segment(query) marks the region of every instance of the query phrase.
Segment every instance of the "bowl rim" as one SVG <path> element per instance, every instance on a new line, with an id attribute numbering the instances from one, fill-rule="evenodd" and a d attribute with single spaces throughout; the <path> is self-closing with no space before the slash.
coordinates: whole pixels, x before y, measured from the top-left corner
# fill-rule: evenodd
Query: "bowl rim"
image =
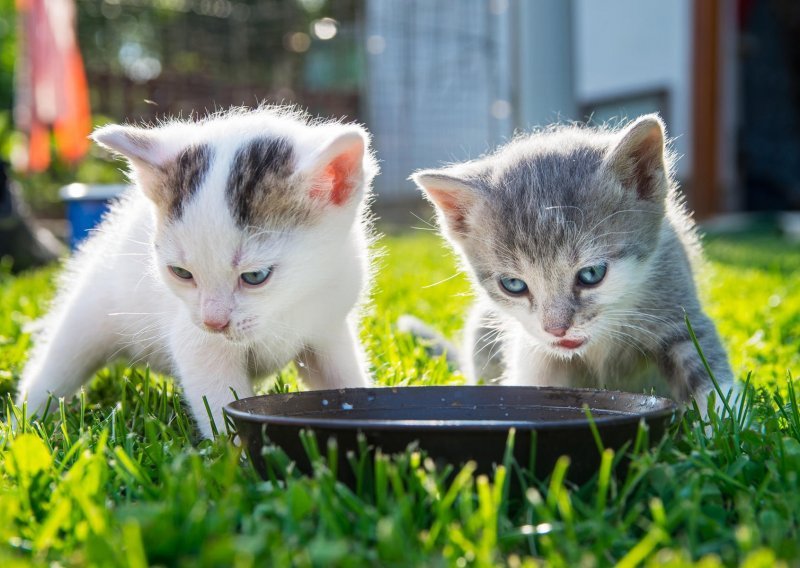
<path id="1" fill-rule="evenodd" d="M 476 385 L 432 385 L 407 387 L 364 387 L 341 389 L 333 389 L 261 395 L 239 399 L 225 405 L 224 410 L 234 421 L 295 427 L 317 430 L 424 431 L 507 431 L 512 428 L 521 431 L 570 430 L 589 428 L 590 424 L 586 417 L 559 421 L 541 422 L 518 420 L 465 420 L 459 419 L 427 420 L 355 419 L 254 413 L 242 408 L 256 400 L 268 397 L 296 397 L 307 393 L 316 396 L 340 396 L 346 392 L 395 391 L 403 389 L 428 389 L 432 394 L 448 389 L 509 389 L 545 391 L 552 394 L 565 391 L 594 397 L 646 398 L 658 405 L 654 409 L 638 413 L 618 413 L 594 416 L 593 421 L 598 428 L 636 424 L 642 420 L 646 423 L 674 416 L 678 409 L 677 403 L 671 399 L 660 396 L 602 389 L 529 386 Z"/>

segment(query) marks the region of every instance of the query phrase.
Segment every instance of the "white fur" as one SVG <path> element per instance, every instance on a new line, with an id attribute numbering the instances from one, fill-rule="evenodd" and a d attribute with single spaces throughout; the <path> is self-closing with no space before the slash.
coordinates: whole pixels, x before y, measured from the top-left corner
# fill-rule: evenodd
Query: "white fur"
<path id="1" fill-rule="evenodd" d="M 176 376 L 204 437 L 212 433 L 202 398 L 206 396 L 218 428 L 223 428 L 222 406 L 234 399 L 231 388 L 241 397 L 253 395 L 252 381 L 277 371 L 294 359 L 306 384 L 313 389 L 366 386 L 369 382 L 363 353 L 356 336 L 357 305 L 364 295 L 369 276 L 368 227 L 363 211 L 376 166 L 368 148 L 368 136 L 360 127 L 329 122 L 313 124 L 296 113 L 266 108 L 253 112 L 233 111 L 196 123 L 176 122 L 137 132 L 154 137 L 154 151 L 144 156 L 125 139 L 124 127 L 107 127 L 96 135 L 101 142 L 130 158 L 134 183 L 145 184 L 147 166 L 141 163 L 162 163 L 173 158 L 190 143 L 212 144 L 215 157 L 202 185 L 177 222 L 170 222 L 139 186 L 124 197 L 78 254 L 68 262 L 54 305 L 22 377 L 19 401 L 27 397 L 31 411 L 43 409 L 49 393 L 61 397 L 73 394 L 99 367 L 118 357 Z M 226 182 L 236 148 L 249 139 L 266 134 L 287 137 L 293 144 L 300 169 L 311 166 L 309 160 L 338 137 L 360 136 L 364 149 L 362 184 L 345 204 L 316 204 L 326 209 L 312 224 L 285 229 L 255 226 L 244 232 L 235 225 L 225 201 Z M 240 274 L 276 266 L 267 283 L 257 289 L 242 285 Z M 205 330 L 203 318 L 228 316 L 231 324 L 224 334 Z M 182 281 L 169 272 L 167 265 L 178 265 L 193 272 L 194 282 Z"/>

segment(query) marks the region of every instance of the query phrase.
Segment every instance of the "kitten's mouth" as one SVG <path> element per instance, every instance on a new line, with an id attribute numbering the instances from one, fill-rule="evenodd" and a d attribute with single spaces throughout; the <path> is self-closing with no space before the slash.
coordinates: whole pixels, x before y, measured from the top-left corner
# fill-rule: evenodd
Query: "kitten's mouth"
<path id="1" fill-rule="evenodd" d="M 554 343 L 554 346 L 569 350 L 573 350 L 578 348 L 582 346 L 587 340 L 580 338 L 576 339 L 562 339 Z"/>
<path id="2" fill-rule="evenodd" d="M 228 327 L 222 330 L 212 330 L 205 326 L 201 325 L 199 327 L 209 335 L 212 336 L 221 338 L 235 344 L 244 342 L 244 336 Z"/>

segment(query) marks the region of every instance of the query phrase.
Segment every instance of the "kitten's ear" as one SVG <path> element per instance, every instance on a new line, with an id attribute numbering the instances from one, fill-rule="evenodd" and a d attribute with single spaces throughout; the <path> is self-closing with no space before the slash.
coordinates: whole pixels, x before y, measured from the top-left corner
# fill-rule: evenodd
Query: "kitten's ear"
<path id="1" fill-rule="evenodd" d="M 142 128 L 112 124 L 97 128 L 90 137 L 102 147 L 126 158 L 136 166 L 158 167 L 167 159 L 164 153 L 152 131 Z"/>
<path id="2" fill-rule="evenodd" d="M 665 138 L 663 122 L 656 113 L 640 117 L 624 130 L 618 142 L 610 151 L 605 160 L 607 166 L 621 182 L 625 188 L 636 192 L 638 198 L 653 201 L 662 199 L 666 196 L 668 185 L 665 157 Z"/>
<path id="3" fill-rule="evenodd" d="M 97 129 L 90 137 L 101 146 L 127 159 L 139 183 L 137 184 L 145 195 L 163 210 L 172 201 L 171 188 L 163 183 L 164 167 L 174 156 L 167 154 L 165 145 L 152 130 L 130 126 L 112 124 Z"/>
<path id="4" fill-rule="evenodd" d="M 468 232 L 467 219 L 469 212 L 477 202 L 478 197 L 474 188 L 466 182 L 456 177 L 434 170 L 425 170 L 414 173 L 411 178 L 434 205 L 439 213 L 440 218 L 448 229 L 455 235 L 464 235 Z"/>
<path id="5" fill-rule="evenodd" d="M 305 164 L 298 167 L 303 173 L 310 176 L 311 182 L 311 188 L 309 194 L 313 199 L 339 206 L 349 202 L 357 194 L 363 190 L 364 182 L 364 161 L 368 146 L 367 136 L 361 129 L 353 128 L 342 133 L 326 144 L 309 159 Z"/>

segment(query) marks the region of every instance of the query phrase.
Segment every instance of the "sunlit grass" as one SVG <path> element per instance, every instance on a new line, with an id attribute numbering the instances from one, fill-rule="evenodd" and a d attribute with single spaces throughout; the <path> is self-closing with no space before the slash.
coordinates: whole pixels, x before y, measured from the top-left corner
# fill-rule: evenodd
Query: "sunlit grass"
<path id="1" fill-rule="evenodd" d="M 719 331 L 727 343 L 733 368 L 740 376 L 752 370 L 756 383 L 762 385 L 783 384 L 788 369 L 800 372 L 800 243 L 792 244 L 769 236 L 751 235 L 743 238 L 708 238 L 707 252 L 711 260 L 710 271 L 702 279 L 707 300 L 706 309 L 718 324 Z"/>
<path id="2" fill-rule="evenodd" d="M 358 492 L 337 483 L 323 458 L 318 460 L 314 476 L 301 476 L 275 452 L 273 457 L 285 472 L 285 480 L 263 483 L 242 459 L 239 450 L 224 438 L 199 443 L 170 380 L 119 365 L 100 372 L 85 396 L 68 404 L 42 422 L 24 423 L 25 434 L 13 436 L 7 428 L 8 406 L 0 430 L 0 563 L 132 566 L 153 564 L 198 566 L 369 565 L 531 565 L 540 561 L 562 566 L 663 564 L 684 565 L 701 560 L 706 566 L 749 562 L 751 566 L 772 566 L 779 559 L 800 563 L 800 411 L 788 388 L 788 371 L 800 371 L 800 247 L 766 235 L 708 239 L 709 264 L 701 282 L 707 310 L 716 320 L 740 379 L 750 372 L 762 390 L 752 394 L 737 420 L 712 418 L 710 439 L 692 411 L 656 449 L 635 456 L 627 476 L 617 479 L 604 473 L 580 488 L 564 482 L 565 461 L 550 479 L 533 482 L 525 495 L 509 504 L 502 481 L 514 472 L 500 468 L 494 477 L 476 476 L 469 465 L 448 477 L 418 453 L 374 457 L 371 481 Z M 382 240 L 386 252 L 362 331 L 378 381 L 383 384 L 433 384 L 462 382 L 441 359 L 431 359 L 413 339 L 393 329 L 398 315 L 411 312 L 457 339 L 470 298 L 468 285 L 437 237 L 421 232 Z M 55 270 L 47 270 L 17 277 L 0 275 L 0 391 L 12 390 L 29 347 L 25 326 L 45 310 Z"/>

